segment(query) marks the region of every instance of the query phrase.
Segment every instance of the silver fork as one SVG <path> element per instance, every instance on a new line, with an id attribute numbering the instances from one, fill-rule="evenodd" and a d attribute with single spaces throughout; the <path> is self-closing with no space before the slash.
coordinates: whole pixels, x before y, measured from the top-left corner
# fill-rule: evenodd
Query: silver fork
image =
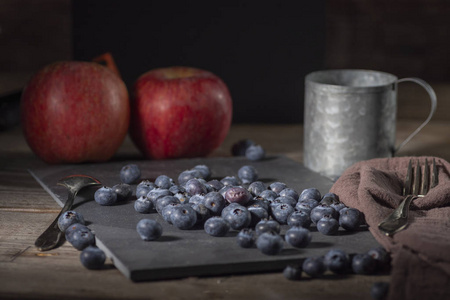
<path id="1" fill-rule="evenodd" d="M 404 200 L 400 204 L 391 214 L 378 225 L 379 230 L 389 237 L 407 227 L 409 210 L 411 202 L 419 197 L 424 197 L 430 189 L 435 187 L 438 183 L 438 177 L 435 159 L 433 158 L 431 176 L 431 187 L 430 184 L 430 167 L 426 158 L 423 173 L 418 160 L 415 170 L 414 177 L 413 174 L 412 160 L 409 161 L 406 179 L 403 191 Z"/>

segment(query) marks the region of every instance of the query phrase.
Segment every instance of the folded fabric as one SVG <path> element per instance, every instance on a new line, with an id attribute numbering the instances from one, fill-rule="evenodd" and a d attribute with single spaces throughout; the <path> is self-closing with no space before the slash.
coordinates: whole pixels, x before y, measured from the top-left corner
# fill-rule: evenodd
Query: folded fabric
<path id="1" fill-rule="evenodd" d="M 370 231 L 376 239 L 392 255 L 392 273 L 388 299 L 426 299 L 431 296 L 435 299 L 450 299 L 450 164 L 442 158 L 435 158 L 438 171 L 439 184 L 428 192 L 425 197 L 415 199 L 412 204 L 409 216 L 409 226 L 391 237 L 386 236 L 379 231 L 377 225 L 393 211 L 403 199 L 402 192 L 410 158 L 414 163 L 414 167 L 419 162 L 422 167 L 425 163 L 425 158 L 430 164 L 434 157 L 399 157 L 375 159 L 357 163 L 345 171 L 332 187 L 331 192 L 336 193 L 344 204 L 358 209 L 363 212 Z"/>

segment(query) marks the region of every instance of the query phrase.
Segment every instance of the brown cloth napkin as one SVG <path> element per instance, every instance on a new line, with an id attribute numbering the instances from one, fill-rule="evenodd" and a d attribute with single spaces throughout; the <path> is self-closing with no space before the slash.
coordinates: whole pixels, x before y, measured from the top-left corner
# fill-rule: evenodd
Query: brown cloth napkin
<path id="1" fill-rule="evenodd" d="M 403 186 L 406 176 L 409 160 L 413 159 L 414 167 L 418 160 L 423 167 L 426 158 L 431 164 L 433 157 L 399 157 L 391 158 L 374 159 L 357 163 L 350 167 L 334 184 L 331 191 L 339 196 L 341 201 L 348 206 L 356 208 L 364 213 L 369 229 L 377 241 L 391 253 L 392 261 L 392 271 L 388 299 L 450 299 L 450 164 L 442 158 L 435 158 L 438 169 L 439 184 L 428 192 L 427 196 L 413 200 L 409 217 L 410 223 L 407 228 L 391 237 L 384 236 L 378 229 L 377 225 L 396 208 L 403 199 L 402 192 Z"/>

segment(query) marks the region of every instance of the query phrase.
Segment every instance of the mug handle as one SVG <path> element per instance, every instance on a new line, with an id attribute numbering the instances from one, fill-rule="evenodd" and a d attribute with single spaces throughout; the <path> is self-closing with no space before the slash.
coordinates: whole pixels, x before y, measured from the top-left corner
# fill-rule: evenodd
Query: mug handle
<path id="1" fill-rule="evenodd" d="M 406 82 L 406 81 L 413 82 L 420 85 L 421 86 L 426 90 L 429 95 L 431 103 L 431 107 L 430 112 L 426 120 L 413 132 L 394 150 L 394 154 L 396 153 L 406 144 L 419 132 L 428 124 L 434 114 L 436 110 L 437 104 L 437 98 L 435 93 L 433 89 L 428 83 L 421 79 L 417 78 L 405 78 L 397 80 L 397 83 Z"/>

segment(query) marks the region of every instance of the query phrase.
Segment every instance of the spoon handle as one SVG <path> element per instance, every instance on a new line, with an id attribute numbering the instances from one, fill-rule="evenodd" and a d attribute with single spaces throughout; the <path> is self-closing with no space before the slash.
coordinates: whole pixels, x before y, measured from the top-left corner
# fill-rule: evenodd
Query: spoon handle
<path id="1" fill-rule="evenodd" d="M 73 204 L 77 191 L 73 191 L 69 188 L 68 198 L 63 207 L 58 215 L 48 228 L 36 239 L 35 244 L 39 251 L 47 251 L 52 249 L 56 247 L 60 240 L 63 233 L 58 226 L 58 220 L 61 215 L 66 211 L 70 210 Z"/>

